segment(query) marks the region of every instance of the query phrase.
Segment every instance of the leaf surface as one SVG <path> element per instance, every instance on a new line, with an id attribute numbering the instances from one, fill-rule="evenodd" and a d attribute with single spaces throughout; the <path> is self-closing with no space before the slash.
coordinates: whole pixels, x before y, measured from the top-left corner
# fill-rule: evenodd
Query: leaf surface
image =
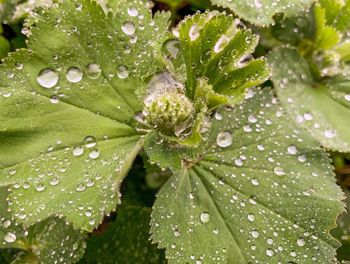
<path id="1" fill-rule="evenodd" d="M 136 95 L 136 90 L 144 86 L 144 80 L 163 66 L 156 60 L 158 48 L 168 25 L 168 14 L 156 14 L 153 19 L 149 4 L 142 1 L 130 1 L 116 11 L 115 15 L 111 13 L 106 16 L 101 7 L 93 1 L 85 0 L 80 2 L 66 1 L 58 6 L 42 13 L 37 24 L 31 29 L 32 33 L 28 45 L 29 49 L 16 52 L 6 59 L 0 70 L 0 127 L 0 142 L 2 147 L 0 155 L 0 186 L 11 186 L 10 207 L 19 222 L 29 225 L 53 215 L 62 214 L 77 227 L 90 231 L 102 221 L 104 215 L 112 211 L 119 200 L 119 186 L 143 144 L 143 140 L 132 126 L 134 116 L 141 108 Z M 17 216 L 24 213 L 23 219 Z M 140 15 L 144 20 L 139 21 Z"/>
<path id="2" fill-rule="evenodd" d="M 10 255 L 14 257 L 15 261 L 10 263 L 52 263 L 59 262 L 67 264 L 75 263 L 83 256 L 85 247 L 85 234 L 80 231 L 75 229 L 70 225 L 66 223 L 64 219 L 53 218 L 53 217 L 47 219 L 34 225 L 27 229 L 18 224 L 7 209 L 7 201 L 6 203 L 8 192 L 3 188 L 1 188 L 0 215 L 0 248 L 9 249 L 17 249 L 22 250 L 17 252 L 13 251 Z"/>
<path id="3" fill-rule="evenodd" d="M 310 132 L 322 145 L 328 149 L 344 152 L 350 152 L 350 132 L 347 125 L 350 121 L 350 74 L 346 71 L 340 75 L 330 78 L 325 79 L 320 82 L 315 81 L 312 76 L 310 69 L 306 60 L 299 55 L 296 50 L 285 48 L 280 48 L 270 54 L 269 59 L 272 69 L 272 78 L 279 98 L 282 104 L 286 109 L 299 124 Z"/>
<path id="4" fill-rule="evenodd" d="M 273 16 L 278 13 L 283 13 L 287 16 L 295 15 L 305 10 L 310 7 L 314 0 L 278 0 L 280 1 L 274 0 L 211 0 L 212 3 L 219 6 L 230 9 L 236 14 L 251 23 L 261 26 L 267 26 L 274 23 Z"/>
<path id="5" fill-rule="evenodd" d="M 190 167 L 184 168 L 181 173 L 175 174 L 160 190 L 152 212 L 151 231 L 153 240 L 162 248 L 166 248 L 166 255 L 170 263 L 283 263 L 332 263 L 338 242 L 329 235 L 329 230 L 334 226 L 336 217 L 342 210 L 342 192 L 336 184 L 328 156 L 308 134 L 299 129 L 283 110 L 269 89 L 264 89 L 242 104 L 232 109 L 225 107 L 218 111 L 209 134 L 209 146 L 199 162 Z"/>

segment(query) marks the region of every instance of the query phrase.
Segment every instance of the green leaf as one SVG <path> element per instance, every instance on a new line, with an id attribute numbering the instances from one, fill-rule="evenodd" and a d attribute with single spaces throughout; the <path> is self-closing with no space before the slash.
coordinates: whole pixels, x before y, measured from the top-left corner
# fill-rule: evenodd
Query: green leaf
<path id="1" fill-rule="evenodd" d="M 327 149 L 343 152 L 350 152 L 350 132 L 348 127 L 350 112 L 350 75 L 347 71 L 340 75 L 319 81 L 313 79 L 309 66 L 306 60 L 300 56 L 296 50 L 285 48 L 281 48 L 271 52 L 269 59 L 272 69 L 272 78 L 279 98 L 282 104 L 290 114 L 301 126 L 305 128 Z"/>
<path id="2" fill-rule="evenodd" d="M 214 11 L 203 14 L 197 14 L 188 18 L 181 22 L 178 28 L 181 51 L 186 67 L 186 92 L 189 98 L 193 99 L 197 88 L 199 78 L 208 78 L 208 84 L 212 85 L 214 91 L 229 96 L 233 104 L 239 102 L 243 99 L 246 89 L 262 83 L 268 78 L 268 70 L 263 59 L 252 60 L 251 54 L 254 50 L 258 42 L 258 37 L 252 34 L 250 30 L 246 29 L 239 29 L 233 17 Z"/>
<path id="3" fill-rule="evenodd" d="M 4 37 L 0 35 L 0 59 L 4 58 L 9 53 L 11 46 L 8 40 Z"/>
<path id="4" fill-rule="evenodd" d="M 346 197 L 347 197 L 346 201 L 347 211 L 338 217 L 337 221 L 338 225 L 336 229 L 332 230 L 332 235 L 339 240 L 342 244 L 342 245 L 337 251 L 337 258 L 340 262 L 341 261 L 345 260 L 350 261 L 350 254 L 349 256 L 350 248 L 350 213 L 349 209 L 350 203 L 350 194 L 349 190 L 345 190 Z"/>
<path id="5" fill-rule="evenodd" d="M 28 44 L 29 50 L 21 50 L 6 59 L 0 70 L 0 142 L 1 146 L 0 161 L 0 186 L 20 186 L 17 188 L 11 187 L 10 207 L 19 222 L 29 225 L 53 215 L 63 215 L 77 227 L 90 231 L 100 223 L 105 215 L 114 210 L 119 198 L 119 186 L 143 144 L 143 140 L 131 125 L 135 113 L 141 109 L 134 91 L 145 85 L 143 81 L 163 67 L 156 59 L 168 25 L 168 14 L 156 14 L 152 19 L 151 6 L 141 1 L 129 2 L 112 14 L 106 16 L 101 7 L 92 1 L 85 0 L 80 2 L 67 1 L 42 14 L 36 26 L 32 28 L 32 34 Z M 138 16 L 143 16 L 143 20 L 140 24 Z M 25 214 L 23 220 L 17 215 Z"/>
<path id="6" fill-rule="evenodd" d="M 35 263 L 54 263 L 62 262 L 62 258 L 66 264 L 75 263 L 83 256 L 85 247 L 85 235 L 68 224 L 62 219 L 54 218 L 52 217 L 34 225 L 27 229 L 18 224 L 7 209 L 7 197 L 8 193 L 2 187 L 0 190 L 1 194 L 0 209 L 0 248 L 12 248 L 21 249 L 18 254 L 14 253 L 17 256 L 15 261 L 10 263 L 28 263 L 30 258 Z M 22 213 L 20 217 L 24 216 Z"/>
<path id="7" fill-rule="evenodd" d="M 273 16 L 278 13 L 283 13 L 287 16 L 292 16 L 306 10 L 315 1 L 311 0 L 250 0 L 249 1 L 243 0 L 211 0 L 212 3 L 216 5 L 231 9 L 235 14 L 251 23 L 261 26 L 267 26 L 274 23 Z"/>
<path id="8" fill-rule="evenodd" d="M 257 93 L 253 97 L 235 108 L 224 107 L 216 113 L 216 118 L 213 122 L 209 137 L 209 146 L 198 163 L 183 168 L 182 172 L 175 175 L 160 190 L 152 212 L 151 231 L 153 240 L 162 248 L 166 248 L 166 256 L 170 263 L 256 263 L 304 263 L 307 259 L 315 263 L 331 263 L 339 243 L 329 235 L 329 230 L 334 226 L 336 216 L 342 211 L 343 207 L 340 201 L 343 196 L 340 188 L 336 185 L 329 158 L 313 139 L 297 127 L 295 123 L 286 115 L 269 88 L 257 92 L 251 91 L 250 95 Z"/>
<path id="9" fill-rule="evenodd" d="M 105 229 L 101 231 L 103 233 L 93 235 L 88 241 L 88 245 L 86 250 L 86 254 L 82 260 L 78 263 L 84 264 L 95 263 L 112 264 L 116 263 L 131 264 L 141 264 L 145 263 L 150 264 L 157 264 L 166 263 L 165 259 L 161 251 L 156 248 L 149 240 L 149 222 L 151 210 L 149 208 L 138 206 L 125 205 L 120 207 L 117 214 L 116 220 L 108 225 Z"/>
<path id="10" fill-rule="evenodd" d="M 327 26 L 326 15 L 326 9 L 322 8 L 319 4 L 314 7 L 314 15 L 316 32 L 315 47 L 316 50 L 325 50 L 333 48 L 337 43 L 339 43 L 341 37 L 337 30 L 331 26 Z"/>

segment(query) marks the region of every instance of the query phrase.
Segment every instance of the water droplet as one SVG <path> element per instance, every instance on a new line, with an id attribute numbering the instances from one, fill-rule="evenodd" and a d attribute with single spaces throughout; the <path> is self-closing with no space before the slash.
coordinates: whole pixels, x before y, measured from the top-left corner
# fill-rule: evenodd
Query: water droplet
<path id="1" fill-rule="evenodd" d="M 165 48 L 167 52 L 170 56 L 171 58 L 176 59 L 178 56 L 180 52 L 180 42 L 177 40 L 170 40 L 164 43 L 165 47 Z"/>
<path id="2" fill-rule="evenodd" d="M 87 67 L 86 69 L 86 73 L 88 77 L 88 78 L 93 79 L 98 79 L 101 75 L 102 71 L 100 65 L 94 63 L 90 63 Z"/>
<path id="3" fill-rule="evenodd" d="M 274 172 L 277 176 L 281 176 L 285 175 L 285 173 L 282 167 L 280 167 L 278 166 L 274 168 Z"/>
<path id="4" fill-rule="evenodd" d="M 223 148 L 231 146 L 233 140 L 231 132 L 225 131 L 223 131 L 218 134 L 216 142 L 217 142 L 217 145 Z"/>
<path id="5" fill-rule="evenodd" d="M 189 36 L 191 40 L 191 41 L 195 41 L 200 35 L 199 29 L 197 25 L 195 24 L 193 25 L 192 25 L 189 31 Z"/>
<path id="6" fill-rule="evenodd" d="M 223 35 L 224 36 L 221 36 L 219 40 L 216 43 L 214 47 L 214 52 L 216 53 L 220 53 L 226 46 L 229 42 L 230 40 L 227 36 Z"/>
<path id="7" fill-rule="evenodd" d="M 274 251 L 271 249 L 267 249 L 266 252 L 267 255 L 271 257 L 274 255 Z"/>
<path id="8" fill-rule="evenodd" d="M 259 185 L 259 181 L 258 180 L 254 178 L 254 179 L 251 180 L 251 182 L 254 186 L 258 186 Z"/>
<path id="9" fill-rule="evenodd" d="M 77 157 L 82 155 L 84 152 L 84 151 L 83 147 L 79 146 L 76 147 L 72 149 L 74 150 L 72 151 L 73 155 Z"/>
<path id="10" fill-rule="evenodd" d="M 292 145 L 288 146 L 287 150 L 289 154 L 294 155 L 296 155 L 298 151 L 297 150 L 296 146 L 295 145 Z"/>
<path id="11" fill-rule="evenodd" d="M 129 72 L 127 67 L 122 65 L 120 66 L 119 66 L 117 70 L 117 74 L 120 79 L 124 79 L 128 77 L 129 76 Z"/>
<path id="12" fill-rule="evenodd" d="M 221 113 L 217 111 L 216 113 L 215 111 L 215 119 L 218 120 L 222 120 L 223 118 L 222 114 Z"/>
<path id="13" fill-rule="evenodd" d="M 136 29 L 135 24 L 132 22 L 128 21 L 124 23 L 121 28 L 123 32 L 127 35 L 133 35 L 135 33 Z"/>
<path id="14" fill-rule="evenodd" d="M 257 118 L 253 115 L 249 115 L 248 120 L 249 123 L 256 123 L 257 122 Z"/>
<path id="15" fill-rule="evenodd" d="M 205 224 L 209 223 L 210 219 L 210 214 L 208 212 L 204 212 L 200 214 L 200 219 L 203 224 Z"/>
<path id="16" fill-rule="evenodd" d="M 254 6 L 257 8 L 261 8 L 263 6 L 261 0 L 254 0 Z"/>
<path id="17" fill-rule="evenodd" d="M 87 187 L 83 184 L 78 184 L 76 188 L 77 191 L 79 192 L 83 192 L 86 188 Z"/>
<path id="18" fill-rule="evenodd" d="M 82 80 L 83 74 L 80 70 L 81 69 L 79 69 L 75 67 L 71 67 L 70 70 L 69 68 L 66 74 L 66 78 L 69 82 L 76 83 L 80 82 Z"/>
<path id="19" fill-rule="evenodd" d="M 87 136 L 84 140 L 86 144 L 85 145 L 86 148 L 91 148 L 95 147 L 97 143 L 96 144 L 96 139 L 92 136 Z"/>
<path id="20" fill-rule="evenodd" d="M 329 139 L 331 139 L 335 137 L 336 137 L 336 131 L 334 130 L 325 130 L 324 133 L 325 137 Z"/>
<path id="21" fill-rule="evenodd" d="M 305 246 L 306 243 L 304 239 L 303 238 L 299 238 L 297 241 L 297 245 L 301 247 Z"/>
<path id="22" fill-rule="evenodd" d="M 349 94 L 345 94 L 344 97 L 345 100 L 350 102 L 350 92 Z"/>
<path id="23" fill-rule="evenodd" d="M 15 242 L 17 238 L 15 234 L 10 232 L 9 232 L 5 235 L 4 239 L 7 243 L 11 243 Z"/>
<path id="24" fill-rule="evenodd" d="M 59 77 L 57 72 L 51 69 L 48 68 L 43 70 L 38 74 L 37 81 L 41 87 L 48 88 L 48 89 L 53 87 L 58 83 Z"/>
<path id="25" fill-rule="evenodd" d="M 59 103 L 59 98 L 56 96 L 51 96 L 50 99 L 50 103 L 55 104 Z"/>
<path id="26" fill-rule="evenodd" d="M 129 6 L 128 11 L 129 16 L 134 17 L 136 17 L 138 14 L 138 10 L 134 7 L 130 7 Z"/>
<path id="27" fill-rule="evenodd" d="M 52 186 L 56 186 L 59 182 L 59 178 L 55 177 L 53 177 L 50 181 L 50 185 Z"/>
<path id="28" fill-rule="evenodd" d="M 255 215 L 253 214 L 248 214 L 248 216 L 247 217 L 250 222 L 254 222 L 255 220 Z"/>
<path id="29" fill-rule="evenodd" d="M 251 233 L 251 234 L 253 238 L 257 238 L 261 235 L 260 234 L 257 230 L 253 230 Z"/>
<path id="30" fill-rule="evenodd" d="M 45 187 L 44 185 L 40 183 L 40 184 L 37 185 L 36 188 L 37 191 L 40 192 L 44 191 Z"/>
<path id="31" fill-rule="evenodd" d="M 89 157 L 92 159 L 97 159 L 100 155 L 99 151 L 97 150 L 93 150 L 89 153 Z"/>

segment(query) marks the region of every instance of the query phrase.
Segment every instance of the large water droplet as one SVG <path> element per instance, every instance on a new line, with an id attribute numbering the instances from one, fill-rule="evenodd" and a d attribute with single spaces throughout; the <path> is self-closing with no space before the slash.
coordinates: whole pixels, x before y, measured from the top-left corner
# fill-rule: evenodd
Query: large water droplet
<path id="1" fill-rule="evenodd" d="M 325 137 L 329 139 L 331 139 L 335 137 L 336 137 L 336 131 L 334 130 L 325 130 L 324 133 Z"/>
<path id="2" fill-rule="evenodd" d="M 41 87 L 48 88 L 48 89 L 53 87 L 58 83 L 59 77 L 58 73 L 55 71 L 51 69 L 48 68 L 43 70 L 38 74 L 37 81 Z"/>
<path id="3" fill-rule="evenodd" d="M 305 246 L 306 243 L 304 239 L 303 238 L 299 238 L 297 241 L 297 245 L 301 247 Z"/>
<path id="4" fill-rule="evenodd" d="M 102 71 L 100 65 L 94 63 L 90 63 L 87 67 L 86 69 L 86 73 L 88 77 L 88 78 L 93 79 L 98 79 L 101 75 Z"/>
<path id="5" fill-rule="evenodd" d="M 135 33 L 136 29 L 135 24 L 133 22 L 127 21 L 129 22 L 125 22 L 122 26 L 121 28 L 123 32 L 127 35 L 133 35 Z"/>
<path id="6" fill-rule="evenodd" d="M 69 68 L 66 74 L 66 78 L 69 82 L 76 83 L 80 82 L 82 80 L 83 74 L 80 70 L 81 69 L 79 69 L 75 67 L 71 67 L 70 70 Z"/>
<path id="7" fill-rule="evenodd" d="M 350 102 L 350 92 L 349 94 L 345 94 L 344 97 L 345 100 Z"/>
<path id="8" fill-rule="evenodd" d="M 86 144 L 85 145 L 86 148 L 91 148 L 95 147 L 97 143 L 95 137 L 91 136 L 87 136 L 84 140 Z"/>
<path id="9" fill-rule="evenodd" d="M 128 77 L 129 76 L 129 72 L 127 67 L 123 65 L 122 65 L 120 66 L 119 66 L 117 70 L 117 74 L 120 79 L 124 79 Z"/>
<path id="10" fill-rule="evenodd" d="M 7 243 L 11 243 L 15 242 L 17 238 L 15 234 L 10 232 L 9 232 L 5 235 L 4 239 Z"/>
<path id="11" fill-rule="evenodd" d="M 253 230 L 251 233 L 251 234 L 253 238 L 257 238 L 261 235 L 260 234 L 257 230 Z"/>
<path id="12" fill-rule="evenodd" d="M 77 157 L 82 155 L 84 152 L 84 151 L 83 147 L 79 146 L 76 147 L 72 149 L 74 150 L 72 151 L 73 155 Z"/>
<path id="13" fill-rule="evenodd" d="M 40 192 L 44 191 L 45 187 L 44 185 L 40 183 L 41 184 L 39 184 L 34 188 L 39 192 Z"/>
<path id="14" fill-rule="evenodd" d="M 285 173 L 282 167 L 280 167 L 278 166 L 274 168 L 274 172 L 277 176 L 281 176 L 285 175 Z"/>
<path id="15" fill-rule="evenodd" d="M 195 41 L 200 35 L 199 27 L 195 24 L 193 25 L 192 25 L 189 31 L 189 36 L 191 40 L 191 41 Z"/>
<path id="16" fill-rule="evenodd" d="M 248 214 L 248 216 L 247 217 L 250 222 L 254 222 L 255 220 L 255 215 L 253 214 Z"/>
<path id="17" fill-rule="evenodd" d="M 200 214 L 200 219 L 203 224 L 209 223 L 210 219 L 210 214 L 208 212 L 204 212 Z"/>
<path id="18" fill-rule="evenodd" d="M 221 36 L 219 40 L 216 43 L 214 47 L 214 52 L 216 53 L 220 53 L 226 46 L 229 42 L 230 40 L 227 36 L 223 35 L 224 36 Z"/>
<path id="19" fill-rule="evenodd" d="M 92 159 L 97 159 L 100 155 L 99 151 L 97 150 L 93 150 L 89 153 L 89 157 Z"/>
<path id="20" fill-rule="evenodd" d="M 298 154 L 297 153 L 297 149 L 295 145 L 291 145 L 289 146 L 288 146 L 287 150 L 289 154 L 294 155 Z"/>
<path id="21" fill-rule="evenodd" d="M 134 7 L 130 7 L 129 9 L 128 7 L 128 12 L 129 16 L 134 17 L 136 17 L 138 14 L 138 10 Z"/>
<path id="22" fill-rule="evenodd" d="M 232 133 L 227 131 L 223 131 L 218 134 L 217 139 L 216 141 L 218 146 L 223 147 L 223 148 L 228 147 L 232 145 L 233 138 L 232 137 Z"/>

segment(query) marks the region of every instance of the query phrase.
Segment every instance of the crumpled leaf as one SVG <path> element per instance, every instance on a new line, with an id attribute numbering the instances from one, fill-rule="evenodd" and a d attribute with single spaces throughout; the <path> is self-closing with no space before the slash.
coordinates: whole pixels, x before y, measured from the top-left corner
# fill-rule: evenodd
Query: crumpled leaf
<path id="1" fill-rule="evenodd" d="M 156 248 L 149 240 L 149 222 L 151 210 L 145 207 L 132 205 L 122 205 L 118 211 L 115 221 L 111 223 L 103 230 L 101 234 L 95 234 L 88 240 L 88 244 L 85 257 L 78 263 L 85 264 L 89 263 L 94 264 L 98 263 L 105 264 L 112 264 L 116 263 L 133 264 L 157 264 L 166 263 L 165 259 L 161 251 Z"/>
<path id="2" fill-rule="evenodd" d="M 151 227 L 152 239 L 162 248 L 166 248 L 166 255 L 169 263 L 279 263 L 304 263 L 307 259 L 315 263 L 332 263 L 336 248 L 340 244 L 329 235 L 329 231 L 335 224 L 335 218 L 344 209 L 340 201 L 343 197 L 341 190 L 336 184 L 328 156 L 308 134 L 298 128 L 283 110 L 270 89 L 263 89 L 246 102 L 234 108 L 225 107 L 217 111 L 209 136 L 209 146 L 198 163 L 184 166 L 182 172 L 175 175 L 163 186 L 158 195 L 152 214 Z"/>
<path id="3" fill-rule="evenodd" d="M 241 17 L 251 23 L 261 26 L 267 26 L 274 23 L 273 16 L 278 13 L 283 13 L 287 16 L 292 16 L 306 10 L 315 1 L 311 0 L 271 0 L 211 0 L 212 4 L 231 9 L 235 14 Z"/>
<path id="4" fill-rule="evenodd" d="M 291 115 L 300 125 L 308 130 L 325 148 L 336 151 L 345 152 L 350 152 L 350 132 L 347 125 L 350 120 L 350 74 L 346 71 L 339 75 L 319 81 L 314 80 L 310 70 L 309 65 L 305 59 L 301 57 L 297 51 L 289 48 L 279 48 L 270 53 L 269 60 L 272 70 L 272 78 L 279 98 L 282 104 Z"/>
<path id="5" fill-rule="evenodd" d="M 6 59 L 0 70 L 0 126 L 0 186 L 12 186 L 9 206 L 18 222 L 29 225 L 53 215 L 61 214 L 76 227 L 91 231 L 102 221 L 104 215 L 112 211 L 119 200 L 119 186 L 143 144 L 143 140 L 131 125 L 134 115 L 141 108 L 134 91 L 144 85 L 142 81 L 163 67 L 155 58 L 164 37 L 161 33 L 166 31 L 168 24 L 168 14 L 157 14 L 152 18 L 150 5 L 142 1 L 130 1 L 113 14 L 106 16 L 101 7 L 91 0 L 78 1 L 67 1 L 41 15 L 40 20 L 32 29 L 32 34 L 28 44 L 29 50 L 21 50 Z M 142 22 L 138 21 L 141 14 L 144 18 Z M 18 216 L 24 214 L 23 218 Z"/>
<path id="6" fill-rule="evenodd" d="M 37 263 L 67 263 L 65 264 L 75 263 L 83 256 L 85 247 L 85 234 L 69 225 L 62 219 L 55 218 L 51 217 L 30 227 L 29 229 L 24 228 L 14 220 L 10 212 L 6 210 L 7 202 L 6 202 L 8 193 L 3 187 L 0 190 L 1 195 L 0 206 L 0 248 L 11 249 L 17 249 L 22 250 L 17 253 L 13 252 L 11 255 L 16 256 L 14 261 L 10 263 Z"/>

